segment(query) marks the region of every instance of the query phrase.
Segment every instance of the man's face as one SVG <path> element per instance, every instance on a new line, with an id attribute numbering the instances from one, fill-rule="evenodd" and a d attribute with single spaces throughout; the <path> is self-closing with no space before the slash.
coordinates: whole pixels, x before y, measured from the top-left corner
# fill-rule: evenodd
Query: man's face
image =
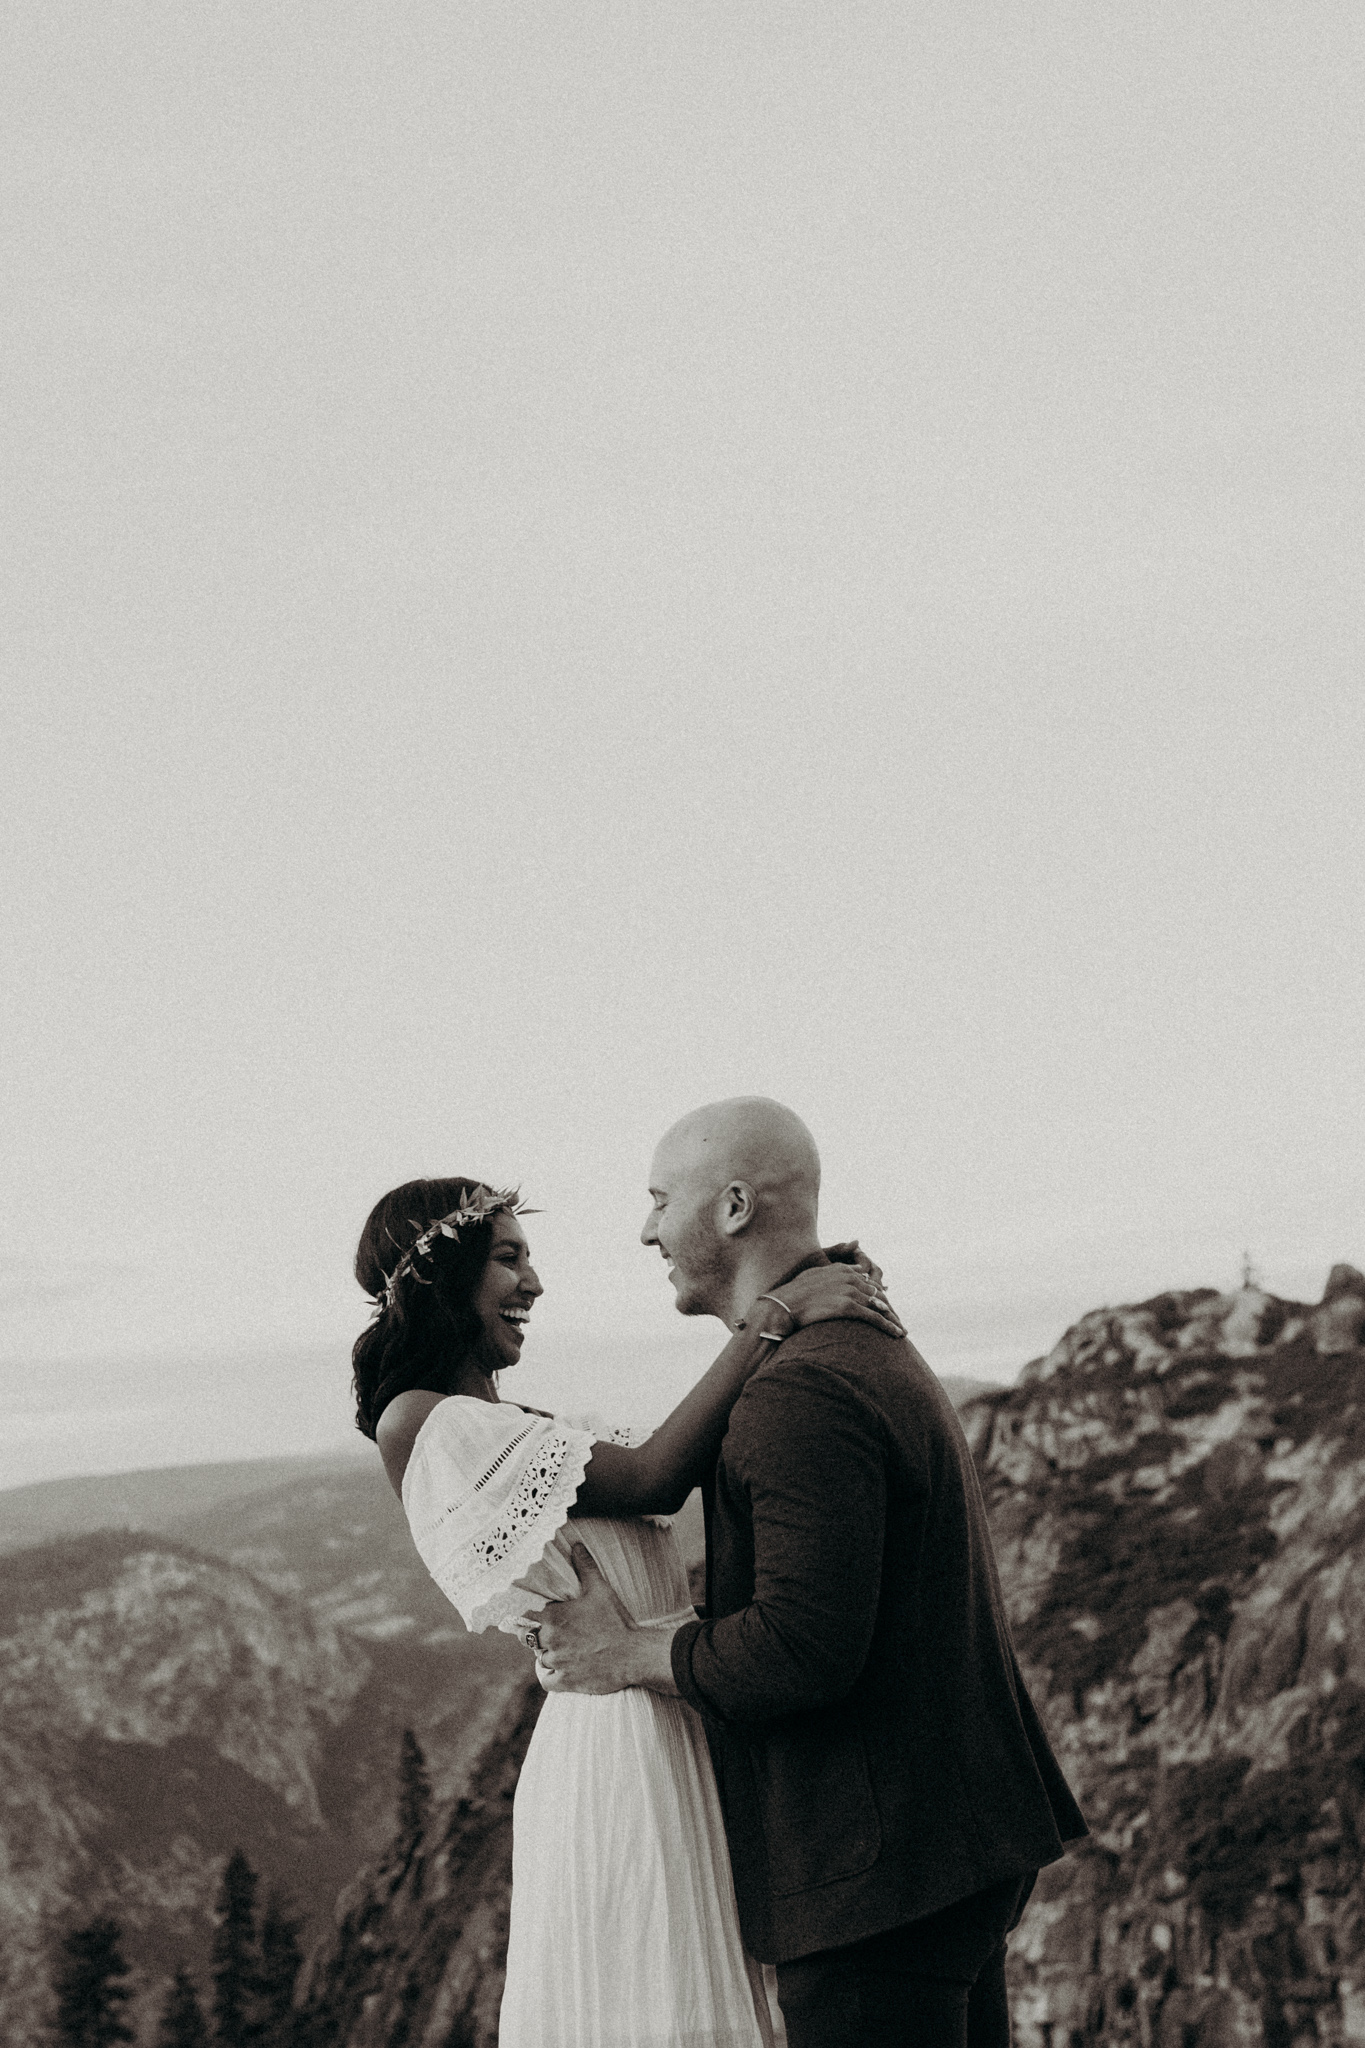
<path id="1" fill-rule="evenodd" d="M 713 1187 L 702 1169 L 664 1144 L 655 1155 L 651 1168 L 650 1193 L 653 1205 L 640 1237 L 644 1244 L 657 1246 L 665 1258 L 679 1313 L 691 1316 L 714 1314 L 724 1318 L 733 1264 L 733 1243 L 717 1228 L 716 1215 L 721 1190 Z"/>

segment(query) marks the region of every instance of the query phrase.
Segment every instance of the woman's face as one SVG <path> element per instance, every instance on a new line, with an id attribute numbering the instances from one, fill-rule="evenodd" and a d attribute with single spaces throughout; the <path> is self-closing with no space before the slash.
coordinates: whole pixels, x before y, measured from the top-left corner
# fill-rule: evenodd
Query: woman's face
<path id="1" fill-rule="evenodd" d="M 501 1211 L 492 1218 L 492 1241 L 488 1262 L 472 1301 L 482 1325 L 485 1360 L 494 1371 L 517 1363 L 522 1349 L 525 1321 L 536 1298 L 544 1291 L 530 1262 L 527 1241 L 518 1219 Z"/>

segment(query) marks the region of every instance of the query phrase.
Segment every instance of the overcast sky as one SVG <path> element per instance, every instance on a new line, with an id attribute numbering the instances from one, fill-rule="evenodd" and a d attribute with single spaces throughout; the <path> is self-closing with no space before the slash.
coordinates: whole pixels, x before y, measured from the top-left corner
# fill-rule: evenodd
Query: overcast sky
<path id="1" fill-rule="evenodd" d="M 8 1450 L 0 1481 L 341 1441 L 347 1347 L 364 1315 L 348 1267 L 370 1203 L 413 1174 L 469 1172 L 523 1184 L 544 1283 L 518 1384 L 533 1397 L 659 1412 L 721 1335 L 677 1320 L 658 1259 L 636 1244 L 652 1143 L 689 1106 L 742 1090 L 778 1095 L 808 1120 L 826 1157 L 826 1230 L 871 1244 L 918 1342 L 939 1369 L 1006 1378 L 1087 1308 L 1184 1284 L 1234 1285 L 1245 1247 L 1272 1288 L 1315 1295 L 1333 1259 L 1365 1260 L 1362 1146 L 1362 14 L 1357 5 L 864 5 L 152 4 L 22 0 L 5 20 L 6 731 L 4 1326 Z"/>

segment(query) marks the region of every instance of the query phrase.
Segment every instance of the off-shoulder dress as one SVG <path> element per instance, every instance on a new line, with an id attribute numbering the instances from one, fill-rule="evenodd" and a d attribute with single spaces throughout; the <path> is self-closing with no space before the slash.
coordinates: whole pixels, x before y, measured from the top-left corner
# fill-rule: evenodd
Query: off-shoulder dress
<path id="1" fill-rule="evenodd" d="M 548 1694 L 522 1769 L 513 1809 L 513 1882 L 506 1985 L 500 2020 L 500 2048 L 778 2048 L 764 1972 L 744 1951 L 715 1779 L 701 1723 L 688 1703 L 641 1688 L 603 1696 Z M 533 1414 L 512 1404 L 452 1395 L 431 1411 L 417 1438 L 403 1481 L 403 1504 L 419 1554 L 471 1630 L 514 1627 L 514 1617 L 579 1590 L 568 1556 L 572 1540 L 584 1543 L 637 1624 L 671 1629 L 693 1616 L 682 1557 L 667 1518 L 567 1518 L 596 1440 L 637 1444 L 649 1434 Z M 531 1579 L 540 1598 L 516 1587 L 517 1579 Z"/>

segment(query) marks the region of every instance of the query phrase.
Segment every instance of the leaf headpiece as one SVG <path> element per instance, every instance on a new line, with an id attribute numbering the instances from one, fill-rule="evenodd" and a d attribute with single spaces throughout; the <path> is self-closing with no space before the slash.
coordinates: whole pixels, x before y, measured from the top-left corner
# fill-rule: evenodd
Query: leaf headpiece
<path id="1" fill-rule="evenodd" d="M 408 1219 L 420 1234 L 378 1291 L 374 1313 L 376 1319 L 393 1305 L 399 1283 L 409 1272 L 419 1285 L 430 1285 L 432 1280 L 417 1271 L 417 1261 L 429 1259 L 438 1236 L 456 1240 L 463 1228 L 489 1220 L 494 1214 L 504 1212 L 515 1215 L 540 1213 L 521 1202 L 519 1189 L 492 1189 L 481 1187 L 471 1193 L 459 1207 L 423 1228 L 413 1219 Z"/>

